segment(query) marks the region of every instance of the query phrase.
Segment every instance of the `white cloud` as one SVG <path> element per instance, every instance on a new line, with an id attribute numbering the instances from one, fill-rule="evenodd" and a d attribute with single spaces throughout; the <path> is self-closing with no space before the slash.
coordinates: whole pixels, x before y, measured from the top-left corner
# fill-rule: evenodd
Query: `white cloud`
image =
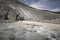
<path id="1" fill-rule="evenodd" d="M 59 12 L 60 10 L 60 8 L 56 8 L 49 11 Z"/>
<path id="2" fill-rule="evenodd" d="M 39 9 L 41 7 L 39 5 L 32 3 L 34 4 L 31 4 L 29 5 L 35 8 Z"/>
<path id="3" fill-rule="evenodd" d="M 24 3 L 37 9 L 48 10 L 53 11 L 60 11 L 60 8 L 58 8 L 59 6 L 60 0 L 54 0 L 56 1 L 52 0 L 18 0 Z M 53 10 L 51 10 L 51 9 L 52 9 Z"/>
<path id="4" fill-rule="evenodd" d="M 38 2 L 36 3 L 31 3 L 30 6 L 36 8 L 36 9 L 47 10 L 51 11 L 58 12 L 60 11 L 60 8 L 49 9 L 46 5 L 41 4 Z"/>
<path id="5" fill-rule="evenodd" d="M 48 9 L 45 5 L 41 4 L 38 2 L 36 3 L 31 3 L 30 6 L 36 8 L 36 9 L 47 10 Z"/>
<path id="6" fill-rule="evenodd" d="M 49 10 L 48 6 L 47 5 L 48 2 L 49 4 L 48 0 L 40 0 L 36 2 L 32 2 L 28 5 L 37 9 L 45 10 Z"/>

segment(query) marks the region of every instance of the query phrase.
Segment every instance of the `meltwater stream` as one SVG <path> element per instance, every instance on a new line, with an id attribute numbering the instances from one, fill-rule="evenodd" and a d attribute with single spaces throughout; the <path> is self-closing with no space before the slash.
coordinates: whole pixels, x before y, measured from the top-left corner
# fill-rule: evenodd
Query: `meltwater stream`
<path id="1" fill-rule="evenodd" d="M 23 25 L 18 24 L 20 25 L 13 23 L 9 24 L 11 23 L 7 24 L 3 24 L 5 23 L 1 24 L 0 25 L 1 25 L 0 28 L 0 33 L 1 37 L 0 35 L 0 40 L 60 40 L 60 37 L 59 37 L 57 32 L 55 31 L 54 31 L 47 29 L 43 28 L 43 26 L 30 25 L 25 25 L 21 24 Z M 3 27 L 3 25 L 4 25 L 4 26 Z"/>

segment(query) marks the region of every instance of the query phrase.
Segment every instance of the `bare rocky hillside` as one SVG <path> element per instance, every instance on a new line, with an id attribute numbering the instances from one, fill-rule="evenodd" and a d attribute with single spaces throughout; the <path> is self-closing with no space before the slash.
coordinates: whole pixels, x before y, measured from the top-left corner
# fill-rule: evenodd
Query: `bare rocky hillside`
<path id="1" fill-rule="evenodd" d="M 28 6 L 23 4 L 24 3 L 19 2 L 16 0 L 3 0 L 5 1 L 1 0 L 0 1 L 0 23 L 5 23 L 9 22 L 7 23 L 15 22 L 21 20 L 27 20 L 41 22 L 54 23 L 57 24 L 55 23 L 60 23 L 59 19 L 60 21 L 60 14 L 59 14 L 55 12 L 56 13 L 49 11 L 39 10 Z"/>

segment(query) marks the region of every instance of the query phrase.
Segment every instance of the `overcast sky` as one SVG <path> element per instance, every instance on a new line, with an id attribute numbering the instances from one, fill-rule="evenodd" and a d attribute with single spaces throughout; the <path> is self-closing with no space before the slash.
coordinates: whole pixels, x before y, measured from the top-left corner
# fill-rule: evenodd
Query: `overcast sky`
<path id="1" fill-rule="evenodd" d="M 46 10 L 59 11 L 60 11 L 60 0 L 18 0 L 28 5 L 38 9 Z"/>

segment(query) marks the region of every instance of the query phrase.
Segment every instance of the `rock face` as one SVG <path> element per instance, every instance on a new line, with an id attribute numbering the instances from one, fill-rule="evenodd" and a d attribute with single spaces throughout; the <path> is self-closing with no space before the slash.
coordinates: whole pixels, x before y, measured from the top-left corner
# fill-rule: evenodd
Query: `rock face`
<path id="1" fill-rule="evenodd" d="M 1 6 L 0 13 L 0 22 L 7 21 L 7 20 L 11 21 L 15 20 L 16 14 L 13 9 L 6 5 L 2 4 Z"/>
<path id="2" fill-rule="evenodd" d="M 4 22 L 5 23 L 5 22 L 15 22 L 16 20 L 19 20 L 20 18 L 19 16 L 20 14 L 18 14 L 14 11 L 14 9 L 13 9 L 9 6 L 8 5 L 11 5 L 13 4 L 16 3 L 16 0 L 0 0 L 0 23 L 3 23 Z M 22 18 L 22 20 L 24 19 Z M 10 3 L 9 2 L 10 2 Z M 13 2 L 13 3 L 12 2 Z M 8 3 L 9 3 L 9 4 Z"/>

